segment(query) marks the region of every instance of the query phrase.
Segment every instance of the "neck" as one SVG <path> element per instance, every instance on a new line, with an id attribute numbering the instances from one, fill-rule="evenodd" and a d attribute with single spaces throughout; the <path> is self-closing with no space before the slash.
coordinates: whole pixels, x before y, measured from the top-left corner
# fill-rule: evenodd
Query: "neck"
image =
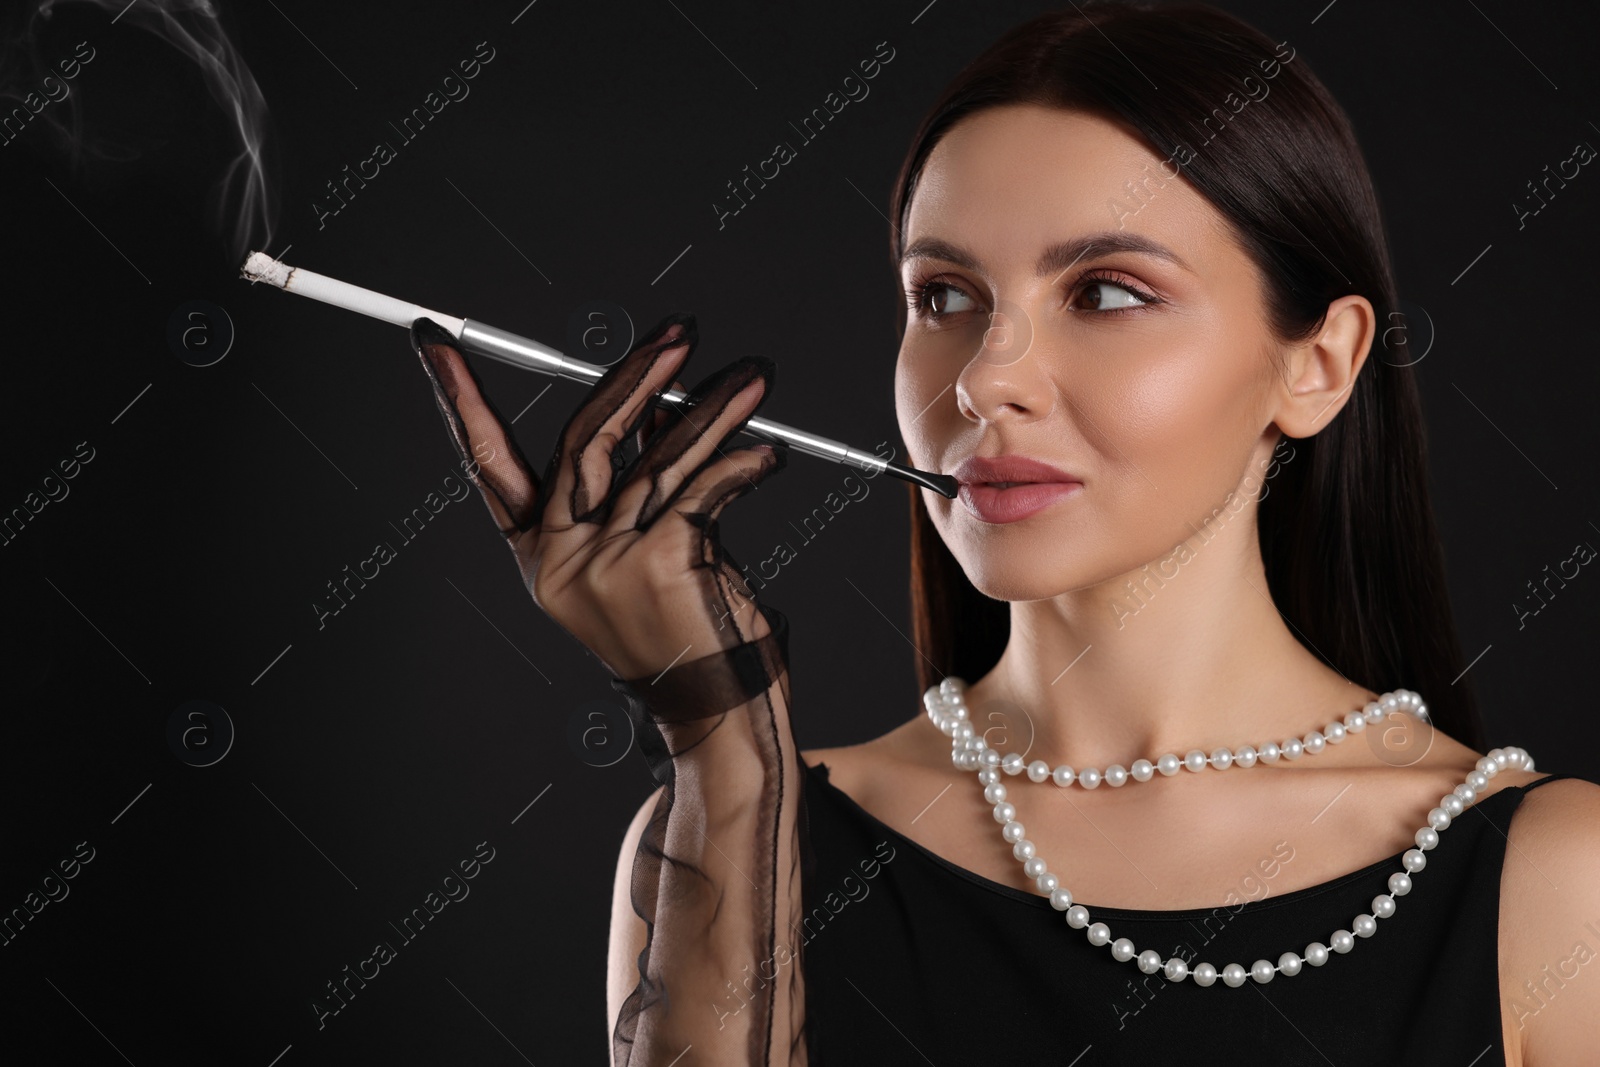
<path id="1" fill-rule="evenodd" d="M 1296 638 L 1269 597 L 1252 508 L 1205 540 L 1197 532 L 1186 543 L 1191 551 L 1141 567 L 1095 586 L 1044 600 L 1012 603 L 1010 641 L 994 669 L 969 687 L 967 699 L 974 727 L 1002 752 L 1027 752 L 1027 759 L 1096 768 L 1174 753 L 1277 742 L 1302 735 L 1363 706 L 1378 695 L 1326 666 Z"/>

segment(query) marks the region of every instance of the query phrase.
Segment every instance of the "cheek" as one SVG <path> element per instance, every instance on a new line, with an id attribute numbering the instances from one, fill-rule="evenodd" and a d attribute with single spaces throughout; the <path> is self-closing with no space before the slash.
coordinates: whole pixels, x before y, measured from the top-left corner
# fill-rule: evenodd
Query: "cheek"
<path id="1" fill-rule="evenodd" d="M 1125 382 L 1111 409 L 1092 416 L 1114 445 L 1101 459 L 1117 470 L 1128 522 L 1160 531 L 1169 539 L 1182 536 L 1199 517 L 1226 503 L 1228 493 L 1236 489 L 1262 427 L 1255 425 L 1262 381 L 1242 357 L 1215 351 L 1195 351 L 1168 362 L 1152 365 Z"/>
<path id="2" fill-rule="evenodd" d="M 1098 474 L 1097 510 L 1109 533 L 1141 542 L 1136 552 L 1183 537 L 1197 517 L 1222 504 L 1237 483 L 1258 436 L 1264 384 L 1262 359 L 1242 349 L 1227 329 L 1192 321 L 1165 329 L 1118 333 L 1115 344 L 1084 354 L 1094 358 L 1072 360 L 1071 380 L 1061 380 L 1062 392 Z"/>
<path id="3" fill-rule="evenodd" d="M 903 347 L 896 365 L 894 384 L 896 416 L 901 437 L 907 448 L 906 464 L 924 469 L 938 451 L 933 432 L 940 423 L 937 413 L 929 410 L 936 400 L 948 400 L 948 390 L 954 380 L 943 376 L 932 360 L 915 358 Z"/>

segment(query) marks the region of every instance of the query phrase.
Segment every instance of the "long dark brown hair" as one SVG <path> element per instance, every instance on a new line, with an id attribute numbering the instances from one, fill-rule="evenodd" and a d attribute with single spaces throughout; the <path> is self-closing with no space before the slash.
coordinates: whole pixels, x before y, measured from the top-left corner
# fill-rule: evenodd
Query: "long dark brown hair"
<path id="1" fill-rule="evenodd" d="M 1486 732 L 1468 684 L 1445 586 L 1443 559 L 1428 491 L 1425 433 L 1412 356 L 1403 330 L 1392 329 L 1399 304 L 1376 195 L 1348 118 L 1288 42 L 1278 43 L 1225 12 L 1204 4 L 1165 5 L 1110 0 L 1041 15 L 1009 31 L 959 73 L 923 119 L 900 170 L 891 201 L 891 254 L 897 273 L 912 196 L 928 154 L 956 122 L 990 107 L 1031 103 L 1095 114 L 1139 136 L 1227 219 L 1265 281 L 1267 319 L 1281 341 L 1303 341 L 1316 334 L 1330 301 L 1347 294 L 1364 295 L 1377 310 L 1379 335 L 1343 409 L 1316 435 L 1294 442 L 1295 460 L 1282 464 L 1258 510 L 1259 540 L 1272 599 L 1299 641 L 1340 674 L 1377 692 L 1405 686 L 1423 694 L 1435 727 L 1479 752 Z M 1010 636 L 1009 604 L 978 592 L 942 541 L 915 486 L 911 486 L 911 597 L 919 683 L 925 689 L 947 674 L 975 681 L 995 666 Z M 903 337 L 908 309 L 902 299 L 898 326 Z"/>

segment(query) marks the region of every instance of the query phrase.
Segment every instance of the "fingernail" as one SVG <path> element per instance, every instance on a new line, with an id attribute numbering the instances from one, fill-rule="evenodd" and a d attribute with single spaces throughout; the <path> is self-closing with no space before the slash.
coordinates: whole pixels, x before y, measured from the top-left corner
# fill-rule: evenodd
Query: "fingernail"
<path id="1" fill-rule="evenodd" d="M 675 347 L 688 343 L 693 343 L 697 337 L 697 324 L 694 314 L 690 312 L 678 312 L 667 316 L 660 322 L 647 343 L 658 345 L 662 347 Z M 668 340 L 667 336 L 675 325 L 681 327 L 677 337 Z"/>
<path id="2" fill-rule="evenodd" d="M 432 319 L 425 317 L 420 317 L 412 322 L 410 329 L 410 339 L 413 347 L 420 349 L 424 344 L 444 344 L 454 346 L 457 342 L 456 337 Z"/>
<path id="3" fill-rule="evenodd" d="M 757 355 L 742 356 L 740 362 L 755 369 L 756 374 L 766 380 L 769 389 L 775 380 L 777 366 L 776 361 L 769 357 Z"/>

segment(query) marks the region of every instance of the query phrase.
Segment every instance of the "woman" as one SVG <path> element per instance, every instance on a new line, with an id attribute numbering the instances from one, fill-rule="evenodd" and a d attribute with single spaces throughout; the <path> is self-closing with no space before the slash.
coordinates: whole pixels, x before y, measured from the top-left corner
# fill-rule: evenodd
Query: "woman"
<path id="1" fill-rule="evenodd" d="M 1005 35 L 957 77 L 915 135 L 893 199 L 893 257 L 907 296 L 895 400 L 908 463 L 961 479 L 959 501 L 912 489 L 915 635 L 927 715 L 908 694 L 905 725 L 857 746 L 797 753 L 790 728 L 785 617 L 761 601 L 716 536 L 722 509 L 783 465 L 782 453 L 729 440 L 771 389 L 773 364 L 744 358 L 703 380 L 682 415 L 655 407 L 695 346 L 693 319 L 673 315 L 613 368 L 574 414 L 539 480 L 448 339 L 420 324 L 415 338 L 459 448 L 483 461 L 480 485 L 537 602 L 610 667 L 641 725 L 641 746 L 662 784 L 631 825 L 617 866 L 609 991 L 614 1063 L 990 1062 L 1169 1052 L 1213 1062 L 1258 1052 L 1275 1063 L 1503 1063 L 1541 1067 L 1587 1062 L 1600 982 L 1576 977 L 1600 926 L 1600 787 L 1535 771 L 1520 749 L 1490 749 L 1465 687 L 1427 492 L 1420 405 L 1402 338 L 1374 353 L 1379 314 L 1397 301 L 1375 197 L 1349 123 L 1294 50 L 1205 5 L 1154 9 L 1108 3 L 1041 16 Z"/>

